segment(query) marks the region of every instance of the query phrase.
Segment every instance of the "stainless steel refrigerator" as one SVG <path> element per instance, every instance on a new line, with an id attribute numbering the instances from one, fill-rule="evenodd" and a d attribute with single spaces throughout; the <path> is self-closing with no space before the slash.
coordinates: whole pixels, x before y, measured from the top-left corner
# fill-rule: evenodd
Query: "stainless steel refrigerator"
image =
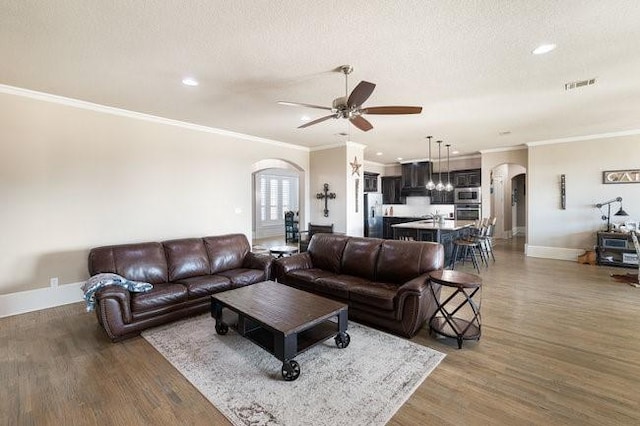
<path id="1" fill-rule="evenodd" d="M 383 238 L 383 226 L 382 203 L 382 194 L 378 193 L 364 193 L 364 211 L 365 215 L 364 220 L 364 237 Z"/>

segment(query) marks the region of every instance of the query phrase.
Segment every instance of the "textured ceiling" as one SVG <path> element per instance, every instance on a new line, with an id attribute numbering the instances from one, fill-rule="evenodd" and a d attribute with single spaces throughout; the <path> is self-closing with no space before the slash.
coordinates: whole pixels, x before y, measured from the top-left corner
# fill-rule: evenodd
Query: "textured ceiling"
<path id="1" fill-rule="evenodd" d="M 637 0 L 525 1 L 516 0 L 438 1 L 381 0 L 319 1 L 250 0 L 204 1 L 4 0 L 0 2 L 0 83 L 310 147 L 328 145 L 348 139 L 366 145 L 365 159 L 390 164 L 396 157 L 425 158 L 427 134 L 451 144 L 462 155 L 535 141 L 640 129 L 640 4 Z M 378 84 L 367 105 L 422 105 L 421 115 L 367 117 L 375 127 L 366 134 L 348 125 L 346 120 L 330 120 L 305 129 L 296 129 L 304 115 L 317 119 L 326 111 L 277 105 L 278 99 L 329 106 L 334 98 L 345 95 L 344 77 L 334 69 L 345 63 L 356 68 L 350 78 L 349 91 L 362 79 Z M 596 77 L 596 85 L 565 92 L 563 83 Z M 557 43 L 558 49 L 537 57 L 530 52 L 543 42 Z M 199 87 L 186 87 L 180 82 L 187 75 L 200 80 Z"/>

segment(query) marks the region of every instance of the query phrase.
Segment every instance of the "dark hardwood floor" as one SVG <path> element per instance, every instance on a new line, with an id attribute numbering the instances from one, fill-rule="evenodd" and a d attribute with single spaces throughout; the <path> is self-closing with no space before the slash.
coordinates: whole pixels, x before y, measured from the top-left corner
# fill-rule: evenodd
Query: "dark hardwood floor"
<path id="1" fill-rule="evenodd" d="M 631 269 L 612 268 L 525 257 L 522 252 L 523 240 L 516 239 L 496 243 L 496 263 L 483 270 L 482 335 L 480 342 L 466 342 L 460 351 L 454 340 L 432 338 L 424 328 L 412 341 L 446 352 L 447 356 L 390 421 L 391 425 L 494 424 L 518 425 L 523 424 L 640 425 L 640 289 L 613 281 L 608 274 L 632 272 Z M 0 423 L 10 425 L 119 425 L 228 424 L 225 418 L 162 357 L 142 337 L 115 344 L 111 344 L 98 326 L 94 315 L 85 313 L 83 305 L 79 303 L 56 308 L 0 319 Z M 462 270 L 472 272 L 471 265 L 465 265 Z"/>

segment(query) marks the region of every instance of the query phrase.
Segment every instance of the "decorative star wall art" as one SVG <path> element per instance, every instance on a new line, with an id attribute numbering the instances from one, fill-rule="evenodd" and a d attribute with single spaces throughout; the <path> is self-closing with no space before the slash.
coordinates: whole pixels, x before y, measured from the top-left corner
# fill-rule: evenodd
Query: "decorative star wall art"
<path id="1" fill-rule="evenodd" d="M 359 163 L 358 164 L 357 155 L 352 163 L 351 161 L 350 164 L 352 168 L 352 177 L 355 173 L 355 175 L 360 176 L 360 167 L 363 165 Z"/>

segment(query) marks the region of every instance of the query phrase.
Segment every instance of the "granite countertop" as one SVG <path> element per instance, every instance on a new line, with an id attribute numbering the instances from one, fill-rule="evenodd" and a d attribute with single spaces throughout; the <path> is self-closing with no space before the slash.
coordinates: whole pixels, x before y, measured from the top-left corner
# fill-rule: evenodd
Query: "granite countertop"
<path id="1" fill-rule="evenodd" d="M 437 230 L 435 229 L 454 231 L 462 229 L 473 225 L 476 221 L 454 220 L 446 220 L 443 225 L 437 224 L 430 220 L 419 220 L 421 221 L 409 222 L 400 224 L 392 225 L 392 227 L 397 228 L 420 229 Z"/>

